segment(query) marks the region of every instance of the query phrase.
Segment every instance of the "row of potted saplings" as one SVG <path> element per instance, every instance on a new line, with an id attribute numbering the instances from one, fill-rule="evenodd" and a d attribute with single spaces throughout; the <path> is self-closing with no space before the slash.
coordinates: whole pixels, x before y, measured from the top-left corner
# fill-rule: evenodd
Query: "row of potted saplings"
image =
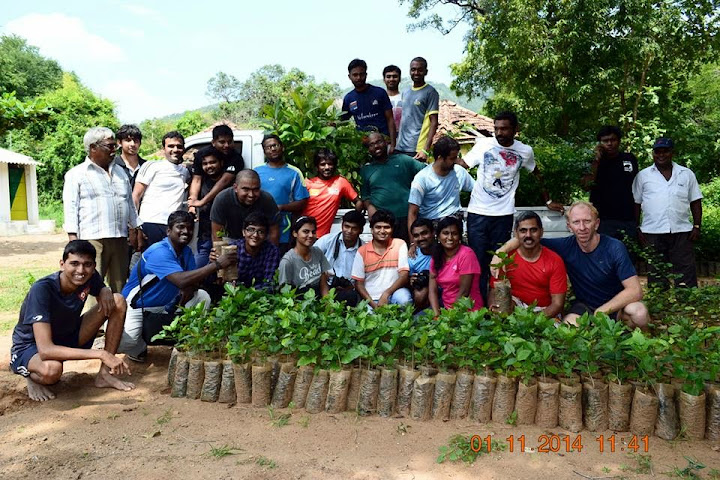
<path id="1" fill-rule="evenodd" d="M 474 373 L 464 370 L 446 373 L 426 366 L 418 369 L 406 367 L 373 369 L 360 366 L 339 370 L 316 369 L 311 365 L 296 367 L 296 362 L 271 359 L 262 364 L 207 361 L 190 357 L 173 349 L 169 364 L 168 377 L 172 397 L 185 397 L 210 402 L 252 404 L 257 407 L 287 408 L 291 403 L 311 413 L 353 411 L 366 415 L 377 413 L 383 417 L 402 415 L 416 420 L 469 418 L 481 423 L 492 421 L 505 422 L 514 415 L 517 425 L 535 425 L 546 428 L 560 427 L 571 432 L 612 430 L 640 435 L 654 435 L 670 441 L 682 431 L 689 440 L 720 440 L 720 385 L 708 384 L 700 396 L 686 394 L 676 383 L 656 384 L 603 382 L 599 377 L 561 377 L 557 379 L 546 377 L 524 381 L 490 372 Z"/>

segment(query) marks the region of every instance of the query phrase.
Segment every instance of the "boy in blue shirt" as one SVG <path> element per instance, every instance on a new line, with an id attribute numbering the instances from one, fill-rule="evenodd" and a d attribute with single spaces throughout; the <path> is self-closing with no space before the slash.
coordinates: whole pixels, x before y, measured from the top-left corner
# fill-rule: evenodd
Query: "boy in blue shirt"
<path id="1" fill-rule="evenodd" d="M 46 386 L 58 383 L 63 372 L 63 361 L 98 359 L 102 362 L 95 380 L 96 387 L 128 391 L 134 388 L 133 383 L 121 381 L 118 376 L 131 373 L 127 363 L 116 355 L 122 332 L 126 308 L 125 299 L 119 294 L 114 294 L 104 283 L 96 268 L 96 249 L 87 240 L 72 240 L 65 247 L 59 271 L 40 279 L 33 284 L 22 305 L 19 320 L 13 332 L 10 363 L 11 371 L 27 378 L 28 397 L 36 401 L 44 401 L 54 398 L 55 394 Z M 107 319 L 104 350 L 92 349 L 93 341 L 100 328 Z M 81 315 L 88 294 L 97 297 L 97 304 Z"/>

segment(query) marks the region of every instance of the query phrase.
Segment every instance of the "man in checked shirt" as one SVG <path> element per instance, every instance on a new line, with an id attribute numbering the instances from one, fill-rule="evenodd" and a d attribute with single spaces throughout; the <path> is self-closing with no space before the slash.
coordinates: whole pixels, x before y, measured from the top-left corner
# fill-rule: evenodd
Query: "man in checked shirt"
<path id="1" fill-rule="evenodd" d="M 238 278 L 236 284 L 263 290 L 272 291 L 274 287 L 274 276 L 280 261 L 279 249 L 268 240 L 268 234 L 271 224 L 269 219 L 260 212 L 252 212 L 244 220 L 242 234 L 243 238 L 230 241 L 231 245 L 237 245 L 238 271 Z M 218 253 L 214 248 L 210 254 L 210 262 L 218 258 Z"/>
<path id="2" fill-rule="evenodd" d="M 84 145 L 87 155 L 85 161 L 69 170 L 65 175 L 65 181 L 63 190 L 64 228 L 70 240 L 82 239 L 90 241 L 97 251 L 96 268 L 102 278 L 107 277 L 107 284 L 114 293 L 120 293 L 127 280 L 129 260 L 128 241 L 136 246 L 137 227 L 137 215 L 132 199 L 132 193 L 127 177 L 120 167 L 112 161 L 117 145 L 113 131 L 105 127 L 93 127 L 87 131 L 84 137 Z"/>

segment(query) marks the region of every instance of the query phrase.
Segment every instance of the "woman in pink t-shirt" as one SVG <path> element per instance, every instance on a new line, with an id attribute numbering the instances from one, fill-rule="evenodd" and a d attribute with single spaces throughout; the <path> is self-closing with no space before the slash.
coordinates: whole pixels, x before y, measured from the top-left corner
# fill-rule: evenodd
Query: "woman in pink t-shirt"
<path id="1" fill-rule="evenodd" d="M 478 261 L 472 249 L 461 243 L 463 228 L 462 222 L 454 217 L 444 217 L 438 224 L 437 232 L 439 244 L 435 248 L 430 266 L 429 295 L 429 301 L 436 317 L 440 313 L 438 288 L 442 288 L 442 298 L 444 306 L 449 309 L 459 297 L 468 297 L 472 299 L 474 304 L 472 310 L 477 310 L 484 306 L 480 293 L 479 284 L 481 269 Z"/>

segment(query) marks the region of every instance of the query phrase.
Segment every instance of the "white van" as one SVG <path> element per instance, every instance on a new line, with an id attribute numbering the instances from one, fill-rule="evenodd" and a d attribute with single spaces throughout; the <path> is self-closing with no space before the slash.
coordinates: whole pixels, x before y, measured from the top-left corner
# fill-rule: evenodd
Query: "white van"
<path id="1" fill-rule="evenodd" d="M 245 168 L 252 169 L 264 163 L 264 155 L 261 143 L 264 135 L 263 130 L 233 130 L 235 149 L 241 154 L 245 164 Z M 183 158 L 192 160 L 196 151 L 211 144 L 212 138 L 212 131 L 204 131 L 191 136 L 185 139 L 185 145 L 186 151 Z"/>

